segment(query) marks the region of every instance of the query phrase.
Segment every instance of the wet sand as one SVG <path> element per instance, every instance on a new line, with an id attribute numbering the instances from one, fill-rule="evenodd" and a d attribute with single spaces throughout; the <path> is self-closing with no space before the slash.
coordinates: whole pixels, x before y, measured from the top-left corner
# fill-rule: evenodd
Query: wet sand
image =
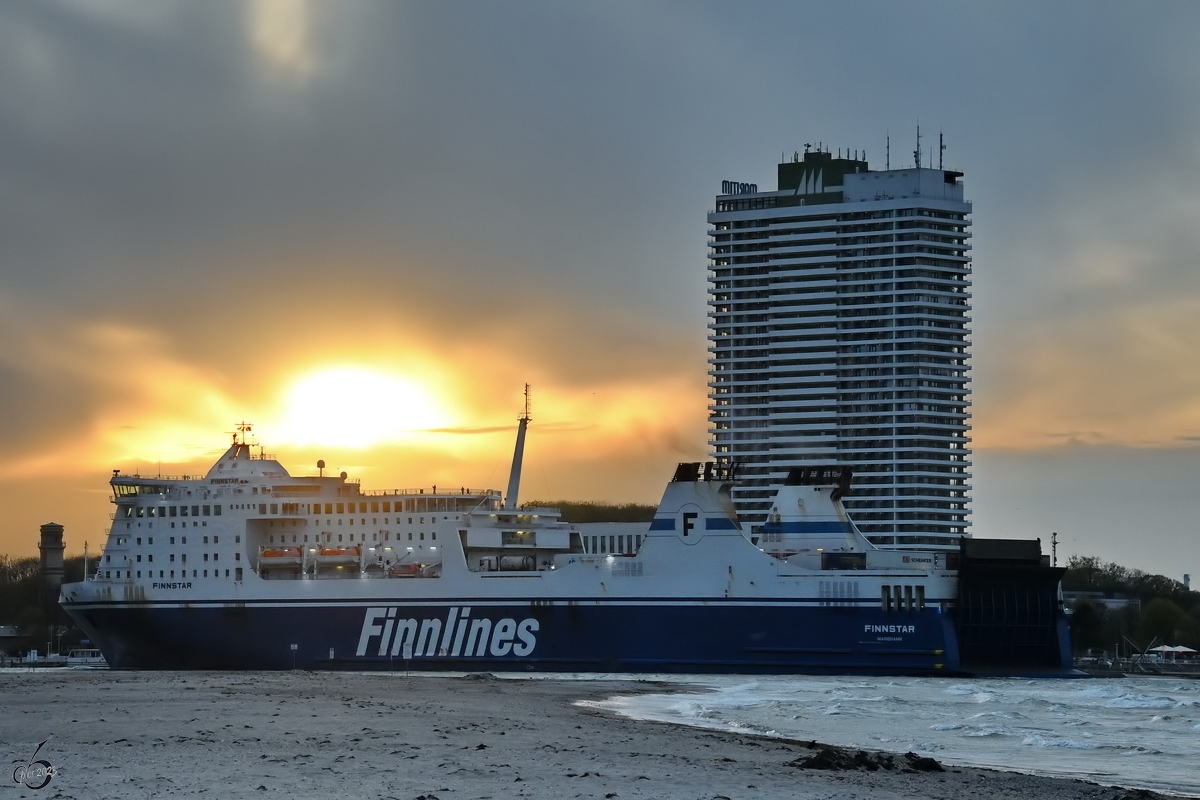
<path id="1" fill-rule="evenodd" d="M 183 798 L 395 798 L 399 800 L 507 800 L 511 798 L 644 798 L 658 800 L 742 800 L 746 798 L 891 798 L 1113 800 L 1160 797 L 1154 793 L 980 769 L 948 767 L 946 772 L 910 772 L 902 755 L 893 770 L 816 770 L 795 766 L 821 751 L 809 744 L 618 718 L 574 705 L 575 701 L 646 691 L 673 691 L 680 687 L 639 681 L 500 680 L 491 676 L 440 677 L 343 673 L 165 673 L 64 671 L 0 672 L 0 748 L 10 763 L 24 763 L 41 740 L 51 737 L 40 754 L 59 771 L 45 788 L 34 790 L 12 783 L 11 771 L 0 776 L 0 799 Z M 822 761 L 845 764 L 854 759 L 825 757 Z"/>

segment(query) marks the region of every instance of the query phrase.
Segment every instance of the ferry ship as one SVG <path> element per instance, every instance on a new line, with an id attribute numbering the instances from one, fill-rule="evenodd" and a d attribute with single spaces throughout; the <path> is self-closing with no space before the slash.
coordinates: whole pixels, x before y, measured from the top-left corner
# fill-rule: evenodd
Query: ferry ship
<path id="1" fill-rule="evenodd" d="M 521 506 L 516 502 L 528 416 L 521 415 L 508 491 L 435 488 L 368 492 L 346 474 L 295 476 L 250 442 L 245 424 L 205 476 L 151 477 L 114 473 L 110 481 L 116 512 L 101 556 L 80 582 L 63 585 L 59 602 L 117 669 L 307 669 L 700 673 L 847 673 L 911 675 L 1069 675 L 1072 662 L 1059 583 L 1063 570 L 1046 565 L 1038 542 L 964 539 L 959 553 L 879 550 L 860 534 L 839 502 L 852 477 L 845 467 L 795 468 L 780 489 L 761 533 L 752 539 L 739 523 L 729 492 L 736 478 L 732 465 L 680 463 L 645 531 L 621 537 L 585 537 L 551 508 Z"/>

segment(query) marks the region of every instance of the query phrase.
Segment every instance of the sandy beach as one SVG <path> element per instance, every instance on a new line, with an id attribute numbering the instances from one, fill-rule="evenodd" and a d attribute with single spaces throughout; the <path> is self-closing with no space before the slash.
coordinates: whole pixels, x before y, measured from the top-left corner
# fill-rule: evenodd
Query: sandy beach
<path id="1" fill-rule="evenodd" d="M 854 762 L 854 752 L 824 752 L 820 746 L 618 718 L 575 705 L 575 701 L 679 687 L 636 681 L 501 680 L 493 676 L 441 677 L 345 673 L 148 673 L 91 671 L 0 672 L 0 747 L 13 767 L 28 761 L 38 743 L 50 736 L 40 755 L 58 771 L 46 788 L 32 789 L 13 783 L 11 771 L 0 777 L 0 798 L 65 799 L 177 797 L 237 798 L 310 797 L 395 798 L 399 800 L 499 800 L 507 798 L 651 798 L 659 800 L 742 800 L 746 798 L 889 798 L 1119 800 L 1159 797 L 1155 793 L 980 769 L 949 767 L 943 772 L 913 770 L 902 754 L 891 759 L 892 769 L 814 769 L 797 766 L 815 755 L 833 766 Z M 886 763 L 889 759 L 872 756 L 858 762 Z"/>

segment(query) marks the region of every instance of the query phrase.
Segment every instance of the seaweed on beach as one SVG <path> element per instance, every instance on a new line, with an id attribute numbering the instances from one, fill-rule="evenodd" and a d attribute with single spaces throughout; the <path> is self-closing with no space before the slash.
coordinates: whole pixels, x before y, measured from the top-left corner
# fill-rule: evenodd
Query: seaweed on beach
<path id="1" fill-rule="evenodd" d="M 818 750 L 814 755 L 802 757 L 787 763 L 796 768 L 838 771 L 869 771 L 940 772 L 945 771 L 944 767 L 933 758 L 920 756 L 911 752 L 901 755 L 860 750 L 851 750 L 813 743 L 810 747 Z"/>

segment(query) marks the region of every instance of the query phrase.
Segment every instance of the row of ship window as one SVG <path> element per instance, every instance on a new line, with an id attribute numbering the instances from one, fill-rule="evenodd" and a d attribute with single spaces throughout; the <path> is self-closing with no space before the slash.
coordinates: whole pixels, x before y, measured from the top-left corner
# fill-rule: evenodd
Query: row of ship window
<path id="1" fill-rule="evenodd" d="M 124 507 L 124 519 L 151 517 L 179 517 L 218 516 L 222 515 L 222 505 L 157 506 L 128 505 Z"/>
<path id="2" fill-rule="evenodd" d="M 306 534 L 291 534 L 291 543 L 308 543 L 310 537 Z M 329 532 L 314 534 L 315 542 L 332 542 L 332 534 Z M 286 534 L 279 534 L 279 543 L 284 544 L 288 543 Z M 390 532 L 383 531 L 383 541 L 390 541 Z M 426 539 L 426 532 L 418 532 L 420 542 Z M 371 541 L 379 541 L 379 533 L 372 533 Z M 358 541 L 363 542 L 367 541 L 365 533 L 359 535 Z M 414 533 L 410 531 L 407 537 L 408 541 L 414 541 Z M 356 542 L 355 534 L 351 533 L 349 537 L 349 542 Z M 269 538 L 269 543 L 276 543 L 275 535 L 271 534 Z M 430 532 L 430 539 L 436 541 L 436 532 Z M 339 533 L 337 537 L 337 542 L 343 542 L 343 534 Z M 397 541 L 401 540 L 400 533 L 397 533 Z M 298 536 L 302 538 L 302 542 L 298 540 Z M 325 536 L 322 541 L 321 535 Z"/>
<path id="3" fill-rule="evenodd" d="M 127 544 L 129 536 L 123 536 L 116 539 L 115 544 L 120 545 Z M 240 534 L 234 534 L 234 544 L 240 544 L 241 537 Z M 219 544 L 219 535 L 211 536 L 212 544 Z M 176 545 L 176 536 L 169 536 L 169 544 Z M 210 537 L 207 535 L 203 537 L 203 544 L 210 544 Z M 187 536 L 180 537 L 180 544 L 187 545 Z M 154 545 L 154 537 L 147 537 L 147 545 Z M 136 545 L 142 545 L 142 537 L 136 537 Z"/>
<path id="4" fill-rule="evenodd" d="M 311 514 L 315 516 L 336 514 L 379 513 L 381 504 L 383 513 L 391 513 L 392 502 L 358 503 L 325 503 L 323 513 L 321 504 L 305 504 L 302 512 L 299 503 L 257 503 L 259 514 L 273 514 L 280 514 L 280 505 L 284 514 Z M 123 519 L 147 518 L 204 517 L 222 515 L 222 505 L 201 504 L 189 506 L 167 506 L 125 505 Z M 407 501 L 409 511 L 461 511 L 454 500 L 429 498 Z M 230 505 L 231 510 L 240 509 L 253 509 L 254 504 Z M 401 513 L 403 503 L 397 501 L 395 511 Z M 470 501 L 472 507 L 478 503 Z M 426 508 L 427 504 L 435 507 Z"/>
<path id="5" fill-rule="evenodd" d="M 158 578 L 168 577 L 172 579 L 176 578 L 176 570 L 158 570 Z M 201 577 L 209 578 L 209 569 L 199 570 L 193 569 L 191 578 Z M 234 580 L 239 582 L 243 581 L 243 570 L 240 566 L 233 570 Z M 217 569 L 212 569 L 212 577 L 217 578 L 221 577 L 221 571 Z M 188 578 L 187 570 L 180 570 L 179 578 Z M 146 578 L 155 578 L 154 571 L 146 571 Z M 109 579 L 113 577 L 111 570 L 105 570 L 105 578 Z M 224 569 L 224 577 L 231 577 L 231 569 Z M 125 570 L 125 578 L 133 577 L 130 570 Z M 142 571 L 137 569 L 136 574 L 137 578 L 142 578 Z M 122 578 L 121 570 L 116 570 L 116 578 Z M 164 572 L 169 572 L 169 575 L 164 575 Z"/>
<path id="6" fill-rule="evenodd" d="M 234 561 L 241 561 L 241 552 L 234 552 Z M 219 560 L 219 553 L 212 553 L 211 561 L 215 562 Z M 153 562 L 153 554 L 146 554 L 146 560 L 149 564 Z M 105 554 L 105 563 L 111 563 L 112 558 L 111 554 Z M 174 553 L 168 555 L 170 563 L 174 563 L 176 559 Z M 181 563 L 186 563 L 188 554 L 184 553 L 181 556 Z M 136 562 L 141 563 L 143 559 L 142 554 L 136 554 Z M 204 562 L 209 562 L 210 558 L 208 553 L 204 553 L 203 558 Z"/>
<path id="7" fill-rule="evenodd" d="M 634 554 L 640 549 L 643 537 L 639 535 L 597 536 L 583 536 L 583 542 L 589 554 L 608 553 Z"/>

